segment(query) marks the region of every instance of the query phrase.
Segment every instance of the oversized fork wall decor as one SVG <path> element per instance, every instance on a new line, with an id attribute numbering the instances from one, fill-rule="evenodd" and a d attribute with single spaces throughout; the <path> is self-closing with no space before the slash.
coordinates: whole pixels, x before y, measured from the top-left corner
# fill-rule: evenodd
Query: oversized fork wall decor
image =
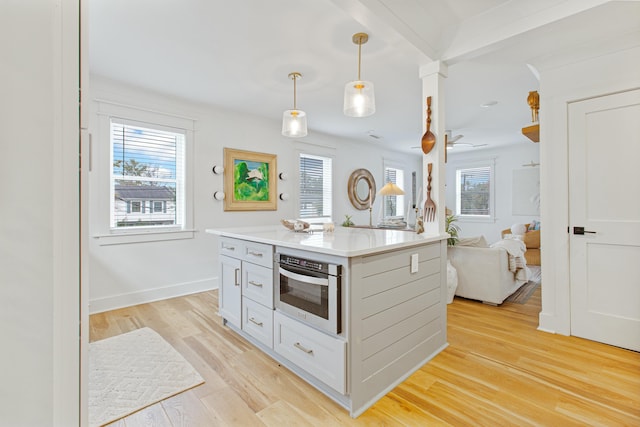
<path id="1" fill-rule="evenodd" d="M 431 192 L 432 170 L 433 164 L 428 162 L 427 168 L 428 172 L 427 183 L 427 198 L 424 205 L 424 222 L 431 222 L 435 221 L 436 215 L 436 207 L 435 203 L 431 198 L 430 194 Z"/>

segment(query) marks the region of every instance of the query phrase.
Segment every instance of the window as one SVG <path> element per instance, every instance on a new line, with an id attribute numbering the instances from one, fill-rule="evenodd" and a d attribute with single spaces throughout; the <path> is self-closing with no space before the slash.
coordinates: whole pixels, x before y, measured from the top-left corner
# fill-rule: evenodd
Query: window
<path id="1" fill-rule="evenodd" d="M 166 213 L 166 201 L 153 201 L 152 204 L 152 208 L 154 212 L 157 212 Z"/>
<path id="2" fill-rule="evenodd" d="M 299 201 L 299 218 L 311 222 L 323 222 L 330 221 L 332 217 L 332 158 L 300 153 L 299 162 L 299 170 L 300 190 Z"/>
<path id="3" fill-rule="evenodd" d="M 390 217 L 404 217 L 405 213 L 404 203 L 405 197 L 404 195 L 395 195 L 393 196 L 382 196 L 384 202 L 383 215 L 385 218 Z M 403 170 L 392 167 L 385 166 L 384 173 L 384 184 L 390 182 L 396 185 L 400 188 L 404 190 L 404 172 Z"/>
<path id="4" fill-rule="evenodd" d="M 127 213 L 138 213 L 142 212 L 141 202 L 137 201 L 127 201 Z"/>
<path id="5" fill-rule="evenodd" d="M 185 132 L 178 130 L 168 130 L 160 126 L 111 118 L 112 173 L 111 178 L 111 190 L 113 195 L 111 205 L 111 229 L 120 229 L 136 227 L 173 228 L 184 226 L 185 199 L 184 194 L 184 166 Z"/>
<path id="6" fill-rule="evenodd" d="M 470 168 L 461 168 L 456 170 L 456 215 L 463 217 L 486 219 L 492 219 L 494 215 L 493 210 L 493 166 L 479 166 Z"/>
<path id="7" fill-rule="evenodd" d="M 112 245 L 172 240 L 193 238 L 193 149 L 195 120 L 188 118 L 110 102 L 105 100 L 97 100 L 97 143 L 92 143 L 93 165 L 89 178 L 92 196 L 89 201 L 93 220 L 90 233 L 101 245 Z"/>

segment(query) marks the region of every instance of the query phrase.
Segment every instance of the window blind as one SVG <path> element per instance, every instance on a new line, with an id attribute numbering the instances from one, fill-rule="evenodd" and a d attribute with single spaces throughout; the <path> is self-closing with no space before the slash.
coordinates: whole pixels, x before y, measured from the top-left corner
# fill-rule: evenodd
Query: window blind
<path id="1" fill-rule="evenodd" d="M 385 196 L 384 211 L 384 216 L 386 217 L 395 216 L 396 214 L 397 203 L 396 196 Z M 384 183 L 390 182 L 397 185 L 396 170 L 391 168 L 385 168 L 385 172 Z"/>
<path id="2" fill-rule="evenodd" d="M 320 221 L 323 219 L 332 217 L 332 159 L 330 158 L 307 154 L 300 154 L 299 165 L 299 174 L 300 190 L 299 203 L 299 218 L 311 220 L 316 219 Z"/>
<path id="3" fill-rule="evenodd" d="M 490 193 L 491 189 L 490 185 L 491 167 L 478 167 L 480 168 L 461 169 L 457 171 L 458 199 L 458 215 L 465 215 L 488 216 L 491 214 L 490 209 Z"/>
<path id="4" fill-rule="evenodd" d="M 122 120 L 111 119 L 112 168 L 111 181 L 112 189 L 111 228 L 182 226 L 184 211 L 184 153 L 185 133 L 169 131 Z"/>
<path id="5" fill-rule="evenodd" d="M 400 195 L 398 196 L 383 196 L 384 203 L 383 214 L 385 217 L 404 216 L 404 196 Z M 389 167 L 385 167 L 384 174 L 384 184 L 391 182 L 402 188 L 404 187 L 403 181 L 404 181 L 404 170 Z"/>

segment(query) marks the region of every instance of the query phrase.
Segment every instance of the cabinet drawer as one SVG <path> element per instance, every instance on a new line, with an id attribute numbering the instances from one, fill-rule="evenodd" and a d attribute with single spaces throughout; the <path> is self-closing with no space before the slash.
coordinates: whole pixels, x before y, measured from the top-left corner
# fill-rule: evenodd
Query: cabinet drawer
<path id="1" fill-rule="evenodd" d="M 219 253 L 222 255 L 226 255 L 266 267 L 273 268 L 273 246 L 268 244 L 259 243 L 226 237 L 220 237 L 219 242 Z"/>
<path id="2" fill-rule="evenodd" d="M 269 268 L 273 268 L 273 246 L 271 245 L 245 241 L 242 259 L 250 262 L 256 264 Z"/>
<path id="3" fill-rule="evenodd" d="M 227 255 L 235 258 L 242 259 L 244 252 L 244 241 L 240 240 L 221 237 L 219 240 L 219 251 L 220 255 Z"/>
<path id="4" fill-rule="evenodd" d="M 342 394 L 346 394 L 346 371 L 345 366 L 346 342 L 338 337 L 332 337 L 296 320 L 290 318 L 280 312 L 274 311 L 274 350 L 318 379 Z"/>
<path id="5" fill-rule="evenodd" d="M 263 306 L 243 296 L 243 316 L 242 329 L 248 334 L 270 348 L 273 348 L 273 310 Z"/>
<path id="6" fill-rule="evenodd" d="M 242 291 L 243 295 L 273 310 L 274 301 L 273 300 L 273 269 L 258 265 L 252 264 L 248 262 L 243 263 Z"/>

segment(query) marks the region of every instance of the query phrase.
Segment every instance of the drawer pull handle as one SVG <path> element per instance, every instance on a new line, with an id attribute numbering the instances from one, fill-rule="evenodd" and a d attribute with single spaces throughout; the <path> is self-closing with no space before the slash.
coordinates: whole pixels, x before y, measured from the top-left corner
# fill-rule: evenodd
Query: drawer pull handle
<path id="1" fill-rule="evenodd" d="M 252 317 L 248 319 L 250 320 L 249 321 L 257 325 L 258 326 L 262 327 L 263 326 L 263 322 L 259 322 L 257 321 Z"/>
<path id="2" fill-rule="evenodd" d="M 295 347 L 304 352 L 308 354 L 313 354 L 313 350 L 309 349 L 308 349 L 303 346 L 298 342 L 296 342 L 295 344 L 294 342 L 294 347 Z"/>
<path id="3" fill-rule="evenodd" d="M 238 277 L 240 270 L 239 268 L 236 268 L 234 272 L 234 276 L 235 286 L 239 286 L 240 285 Z"/>
<path id="4" fill-rule="evenodd" d="M 263 255 L 263 254 L 259 252 L 249 251 L 248 254 L 254 256 L 258 257 L 262 257 Z"/>
<path id="5" fill-rule="evenodd" d="M 232 246 L 222 245 L 222 248 L 226 250 L 234 251 L 235 249 L 236 248 Z"/>
<path id="6" fill-rule="evenodd" d="M 249 284 L 254 285 L 254 286 L 262 288 L 263 286 L 263 284 L 258 282 L 253 281 L 249 281 Z"/>

